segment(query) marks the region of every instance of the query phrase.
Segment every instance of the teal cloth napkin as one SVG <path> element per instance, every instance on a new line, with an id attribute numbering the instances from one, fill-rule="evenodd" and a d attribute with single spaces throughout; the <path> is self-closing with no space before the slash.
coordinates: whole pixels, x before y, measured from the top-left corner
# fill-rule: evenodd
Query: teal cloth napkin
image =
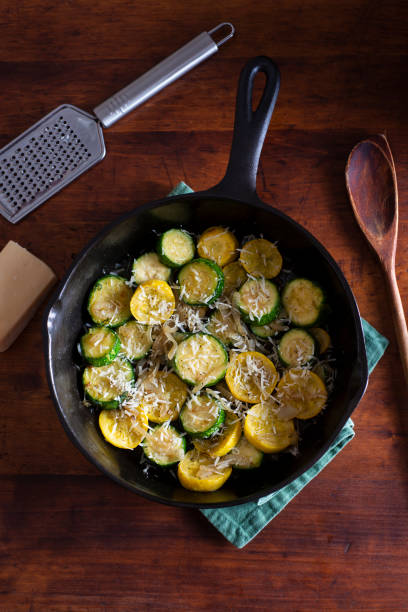
<path id="1" fill-rule="evenodd" d="M 353 421 L 349 419 L 328 451 L 310 468 L 294 481 L 277 491 L 254 502 L 231 507 L 202 510 L 203 515 L 234 545 L 239 548 L 243 547 L 257 535 L 276 515 L 280 513 L 293 498 L 316 476 L 320 473 L 325 466 L 332 461 L 337 454 L 351 441 L 355 434 Z M 388 345 L 388 340 L 378 332 L 366 321 L 362 318 L 362 323 L 365 339 L 369 373 L 373 370 L 382 356 Z M 193 192 L 185 183 L 181 181 L 169 195 L 178 195 Z"/>

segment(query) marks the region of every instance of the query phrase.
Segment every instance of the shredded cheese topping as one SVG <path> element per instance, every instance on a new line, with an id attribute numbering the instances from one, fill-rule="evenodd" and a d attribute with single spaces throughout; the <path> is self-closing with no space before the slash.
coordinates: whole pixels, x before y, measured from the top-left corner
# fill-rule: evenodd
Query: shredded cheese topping
<path id="1" fill-rule="evenodd" d="M 244 438 L 224 456 L 210 456 L 224 442 L 229 426 L 240 422 L 239 434 L 249 413 L 255 417 L 253 403 L 267 405 L 267 411 L 256 415 L 255 434 L 262 438 L 265 444 L 272 444 L 287 436 L 292 444 L 290 451 L 296 453 L 297 433 L 293 427 L 293 419 L 311 418 L 326 406 L 328 396 L 334 387 L 336 372 L 334 359 L 330 348 L 323 359 L 313 357 L 304 365 L 302 359 L 308 348 L 301 343 L 289 349 L 296 367 L 286 370 L 279 357 L 278 346 L 282 332 L 291 328 L 288 313 L 282 310 L 277 319 L 260 329 L 260 338 L 242 321 L 240 309 L 247 311 L 249 320 L 255 323 L 268 313 L 276 295 L 276 288 L 263 276 L 255 277 L 245 272 L 238 261 L 228 264 L 224 270 L 230 269 L 230 286 L 216 302 L 206 307 L 190 306 L 183 301 L 183 295 L 212 295 L 217 274 L 209 274 L 210 267 L 192 267 L 188 279 L 181 286 L 168 284 L 161 279 L 150 253 L 138 267 L 149 280 L 137 287 L 137 309 L 132 311 L 136 319 L 116 329 L 122 343 L 121 354 L 133 359 L 146 355 L 134 364 L 135 381 L 125 359 L 118 358 L 107 366 L 84 368 L 84 389 L 92 388 L 93 398 L 102 401 L 119 400 L 121 408 L 112 415 L 111 433 L 124 443 L 129 431 L 140 437 L 143 433 L 140 414 L 147 415 L 157 426 L 148 425 L 144 445 L 154 447 L 156 460 L 163 464 L 181 461 L 194 478 L 203 480 L 224 476 L 234 463 L 245 467 L 259 463 L 262 453 Z M 126 300 L 128 309 L 134 280 L 126 281 L 117 277 L 106 283 L 103 301 L 95 300 L 95 312 L 112 324 L 123 315 L 123 305 Z M 219 414 L 220 404 L 227 414 L 226 421 L 209 439 L 197 441 L 197 449 L 185 455 L 181 435 L 170 426 L 185 405 L 185 426 L 192 431 L 203 432 L 210 428 Z M 257 270 L 271 265 L 263 251 L 255 249 Z M 94 352 L 107 350 L 103 332 L 92 339 Z M 226 379 L 202 393 L 202 389 L 222 376 L 228 365 Z M 172 362 L 193 387 L 188 387 L 172 369 Z M 227 355 L 217 339 L 230 347 Z M 282 270 L 283 279 L 290 277 L 291 271 Z M 168 249 L 176 261 L 178 251 Z M 212 246 L 217 245 L 218 235 L 211 242 Z M 163 283 L 165 290 L 161 290 L 157 283 Z M 241 286 L 239 293 L 231 291 Z"/>

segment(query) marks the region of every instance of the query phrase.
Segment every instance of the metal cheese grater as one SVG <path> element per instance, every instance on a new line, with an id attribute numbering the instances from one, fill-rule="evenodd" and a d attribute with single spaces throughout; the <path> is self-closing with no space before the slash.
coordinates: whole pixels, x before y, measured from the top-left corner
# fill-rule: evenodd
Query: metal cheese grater
<path id="1" fill-rule="evenodd" d="M 0 214 L 13 223 L 17 222 L 96 163 L 104 158 L 106 151 L 103 136 L 102 127 L 110 127 L 118 120 L 217 51 L 220 46 L 234 35 L 235 29 L 231 23 L 222 23 L 208 32 L 203 32 L 129 85 L 95 108 L 93 115 L 71 105 L 65 104 L 57 108 L 0 150 Z M 217 43 L 213 36 L 218 31 L 227 32 Z"/>

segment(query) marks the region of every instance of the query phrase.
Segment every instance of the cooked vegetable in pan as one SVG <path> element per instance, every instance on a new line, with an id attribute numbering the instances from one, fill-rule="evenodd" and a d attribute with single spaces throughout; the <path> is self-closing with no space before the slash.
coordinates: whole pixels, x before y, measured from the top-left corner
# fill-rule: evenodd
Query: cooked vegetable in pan
<path id="1" fill-rule="evenodd" d="M 167 229 L 156 241 L 156 252 L 138 253 L 132 264 L 129 280 L 112 272 L 96 280 L 88 296 L 87 307 L 90 318 L 78 343 L 78 349 L 82 362 L 82 384 L 86 403 L 96 408 L 101 433 L 107 442 L 126 451 L 143 448 L 140 460 L 146 462 L 146 469 L 173 471 L 183 487 L 195 491 L 216 491 L 230 478 L 258 468 L 266 462 L 265 456 L 286 452 L 298 453 L 303 421 L 317 416 L 327 405 L 335 374 L 332 342 L 327 326 L 328 304 L 324 289 L 312 279 L 296 276 L 287 268 L 277 245 L 262 237 L 248 237 L 240 242 L 230 228 L 209 227 L 197 239 L 182 228 Z"/>

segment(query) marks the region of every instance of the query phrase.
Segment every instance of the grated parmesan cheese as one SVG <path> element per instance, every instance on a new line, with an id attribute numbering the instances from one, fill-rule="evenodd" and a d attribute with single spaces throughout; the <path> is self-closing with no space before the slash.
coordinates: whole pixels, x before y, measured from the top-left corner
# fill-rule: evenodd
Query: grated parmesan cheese
<path id="1" fill-rule="evenodd" d="M 135 420 L 142 408 L 159 419 L 159 427 L 148 426 L 148 435 L 158 449 L 159 456 L 166 458 L 169 452 L 177 455 L 177 445 L 186 433 L 178 434 L 178 441 L 172 449 L 171 422 L 184 405 L 194 406 L 198 394 L 221 368 L 214 356 L 208 332 L 230 345 L 229 354 L 230 367 L 234 363 L 234 384 L 258 394 L 268 403 L 274 416 L 283 422 L 302 417 L 306 406 L 327 405 L 327 396 L 333 391 L 336 375 L 334 352 L 326 351 L 324 360 L 314 356 L 305 366 L 291 369 L 291 376 L 285 378 L 286 371 L 279 358 L 277 336 L 288 330 L 291 322 L 286 312 L 282 310 L 277 318 L 268 325 L 272 333 L 266 337 L 256 337 L 243 321 L 237 305 L 239 294 L 223 295 L 208 307 L 187 305 L 182 299 L 186 288 L 170 285 L 175 297 L 175 307 L 173 313 L 165 300 L 151 294 L 142 295 L 148 312 L 153 312 L 158 320 L 168 319 L 151 327 L 152 345 L 150 352 L 134 365 L 135 381 L 129 379 L 123 371 L 110 364 L 101 377 L 101 371 L 95 378 L 97 391 L 104 400 L 114 397 L 122 402 L 111 432 L 117 433 L 121 416 Z M 244 422 L 252 405 L 235 397 L 224 382 L 219 382 L 216 387 L 206 388 L 205 394 L 213 399 L 202 413 L 191 411 L 191 421 L 197 425 L 211 423 L 216 415 L 218 401 L 229 416 L 229 424 Z M 249 321 L 257 322 L 267 312 L 270 304 L 270 290 L 265 278 L 246 274 L 246 278 L 251 281 L 245 294 L 246 304 L 250 306 Z M 197 451 L 194 457 L 197 462 L 195 477 L 204 479 L 223 474 L 232 465 L 236 447 L 225 456 L 212 458 Z M 189 343 L 189 350 L 184 356 L 184 366 L 197 384 L 190 389 L 173 373 L 171 363 L 186 334 L 201 334 Z M 112 295 L 100 309 L 100 316 L 113 324 L 120 314 L 121 302 Z M 258 353 L 270 360 L 276 367 L 276 372 L 271 372 L 252 357 L 248 357 L 243 365 L 237 358 L 244 353 Z M 175 376 L 185 388 L 185 392 L 172 390 L 166 382 Z M 226 427 L 224 423 L 208 440 L 214 445 L 221 440 Z M 321 387 L 308 385 L 311 374 L 320 376 L 326 384 Z M 199 271 L 192 268 L 192 283 L 197 285 L 203 281 Z M 142 454 L 140 460 L 144 473 L 148 476 L 152 470 Z M 280 277 L 284 282 L 293 275 L 291 269 L 283 268 Z M 135 287 L 134 278 L 124 282 L 125 290 Z M 279 433 L 272 421 L 270 427 L 271 435 L 277 437 Z M 271 389 L 278 378 L 285 381 L 271 393 Z M 254 240 L 255 236 L 245 236 L 241 244 Z M 261 261 L 265 267 L 268 263 L 265 254 L 261 253 Z M 299 451 L 295 444 L 287 451 L 295 454 Z M 102 343 L 102 337 L 95 340 L 95 347 Z M 213 313 L 209 325 L 207 312 Z M 115 274 L 125 269 L 118 265 Z M 84 398 L 83 404 L 89 406 L 89 402 Z M 143 293 L 144 289 L 139 285 L 138 289 Z"/>

